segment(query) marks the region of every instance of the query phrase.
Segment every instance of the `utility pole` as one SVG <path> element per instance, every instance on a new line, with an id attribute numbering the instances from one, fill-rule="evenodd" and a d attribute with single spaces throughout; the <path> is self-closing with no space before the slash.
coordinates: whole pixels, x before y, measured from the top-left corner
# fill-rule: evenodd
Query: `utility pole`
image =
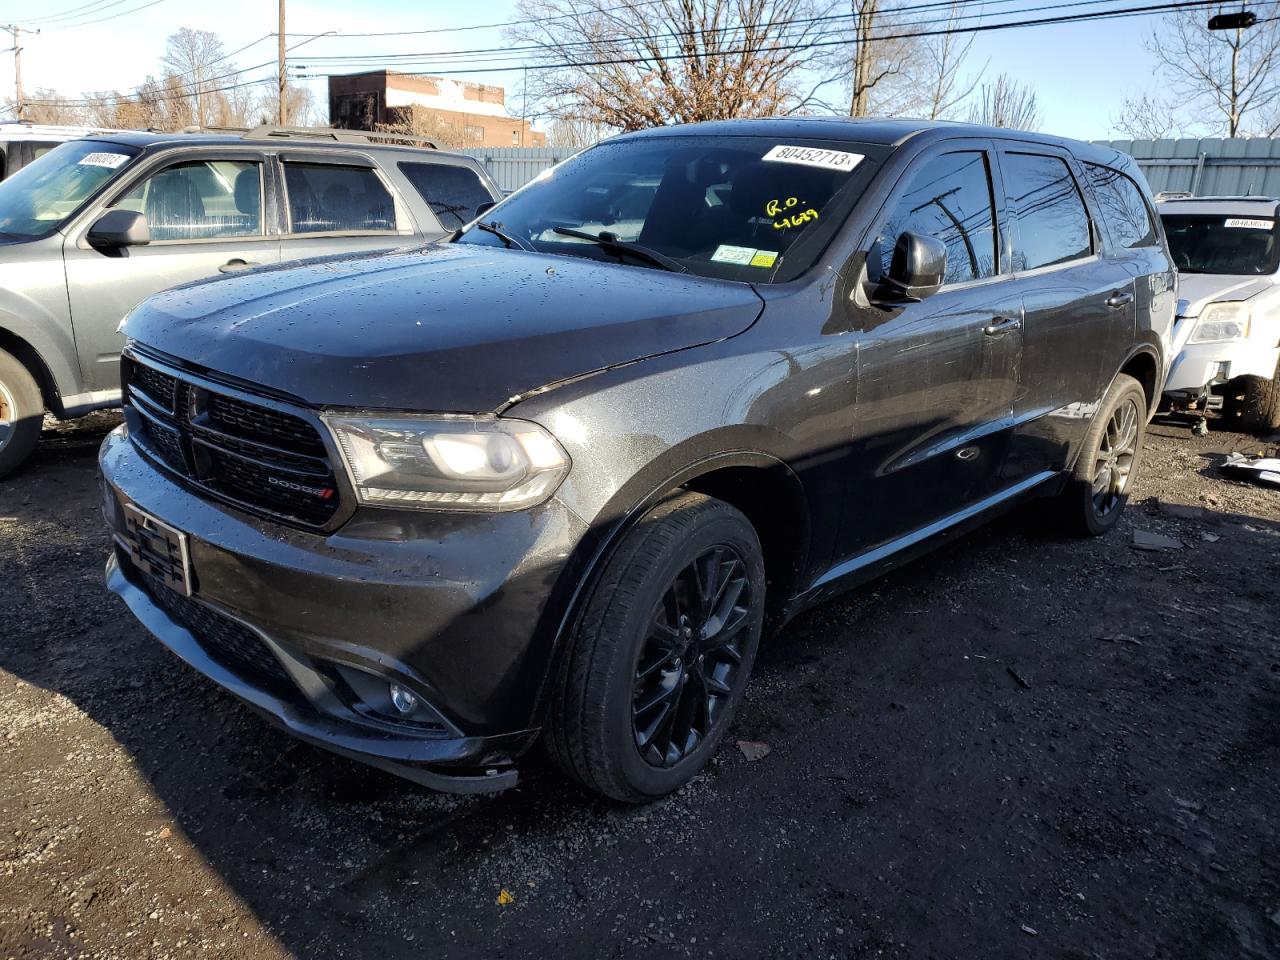
<path id="1" fill-rule="evenodd" d="M 16 25 L 6 25 L 0 28 L 12 35 L 14 42 L 12 49 L 14 56 L 15 82 L 15 102 L 17 119 L 21 121 L 25 120 L 25 101 L 22 87 L 21 70 L 21 57 L 22 49 L 20 38 L 23 28 Z M 40 33 L 37 29 L 34 33 Z"/>
<path id="2" fill-rule="evenodd" d="M 278 0 L 278 124 L 285 127 L 288 123 L 286 95 L 287 91 L 285 23 L 285 0 Z"/>

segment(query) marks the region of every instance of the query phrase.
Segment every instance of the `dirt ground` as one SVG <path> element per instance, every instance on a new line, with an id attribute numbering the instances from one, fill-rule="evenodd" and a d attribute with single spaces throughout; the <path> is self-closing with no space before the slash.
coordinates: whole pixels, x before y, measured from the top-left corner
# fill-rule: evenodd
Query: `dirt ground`
<path id="1" fill-rule="evenodd" d="M 1184 425 L 1153 425 L 1141 480 L 1120 529 L 1096 542 L 1063 541 L 1038 531 L 1034 510 L 1021 512 L 803 617 L 768 642 L 734 731 L 711 769 L 674 797 L 645 809 L 616 807 L 569 786 L 539 762 L 529 763 L 517 790 L 480 799 L 441 796 L 290 740 L 184 667 L 149 638 L 101 583 L 107 541 L 97 503 L 94 452 L 112 416 L 60 429 L 30 468 L 0 486 L 0 958 L 843 957 L 1280 958 L 1280 492 L 1228 481 L 1215 468 L 1230 449 L 1258 450 L 1258 441 L 1220 431 L 1194 439 Z M 1152 553 L 1132 547 L 1135 529 L 1175 537 L 1183 548 Z M 766 742 L 769 755 L 749 762 L 733 740 Z"/>

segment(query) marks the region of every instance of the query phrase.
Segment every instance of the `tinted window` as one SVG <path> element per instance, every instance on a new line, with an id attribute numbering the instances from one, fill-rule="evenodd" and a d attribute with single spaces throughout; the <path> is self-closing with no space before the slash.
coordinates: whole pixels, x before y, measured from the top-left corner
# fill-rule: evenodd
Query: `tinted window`
<path id="1" fill-rule="evenodd" d="M 1008 195 L 1014 206 L 1018 222 L 1019 249 L 1015 253 L 1015 269 L 1029 270 L 1088 256 L 1092 248 L 1088 217 L 1083 200 L 1066 163 L 1057 157 L 1027 154 L 1005 154 L 1002 159 Z"/>
<path id="2" fill-rule="evenodd" d="M 904 231 L 936 237 L 947 246 L 947 265 L 944 283 L 955 283 L 991 276 L 998 272 L 992 201 L 986 157 L 982 152 L 970 151 L 946 154 L 932 159 L 910 177 L 906 191 L 896 201 L 879 239 L 882 272 L 887 272 L 897 239 Z"/>
<path id="3" fill-rule="evenodd" d="M 395 229 L 394 206 L 391 195 L 372 169 L 350 166 L 285 162 L 284 168 L 292 232 L 299 233 L 347 231 L 391 231 Z"/>
<path id="4" fill-rule="evenodd" d="M 749 136 L 653 135 L 602 143 L 550 169 L 485 215 L 485 222 L 494 221 L 522 247 L 546 253 L 618 262 L 637 268 L 660 269 L 644 257 L 558 231 L 566 229 L 637 244 L 698 275 L 756 282 L 773 282 L 797 276 L 812 264 L 842 223 L 873 174 L 884 148 L 857 143 L 781 140 Z M 458 242 L 503 246 L 497 236 L 472 228 Z"/>
<path id="5" fill-rule="evenodd" d="M 1147 206 L 1137 185 L 1123 173 L 1105 166 L 1085 164 L 1084 169 L 1092 185 L 1103 215 L 1118 246 L 1126 248 L 1132 248 L 1155 245 L 1156 234 Z"/>
<path id="6" fill-rule="evenodd" d="M 261 163 L 227 160 L 205 160 L 177 164 L 164 168 L 136 185 L 116 203 L 116 207 L 144 213 L 149 226 L 152 240 L 191 240 L 258 235 L 262 234 L 261 187 Z"/>
<path id="7" fill-rule="evenodd" d="M 442 164 L 412 163 L 400 163 L 399 167 L 439 220 L 442 226 L 449 230 L 454 230 L 473 218 L 479 205 L 493 200 L 475 172 L 467 167 Z"/>
<path id="8" fill-rule="evenodd" d="M 1161 217 L 1175 264 L 1181 272 L 1245 276 L 1268 275 L 1276 272 L 1280 263 L 1280 245 L 1277 241 L 1277 222 L 1270 216 L 1208 214 L 1166 214 Z"/>

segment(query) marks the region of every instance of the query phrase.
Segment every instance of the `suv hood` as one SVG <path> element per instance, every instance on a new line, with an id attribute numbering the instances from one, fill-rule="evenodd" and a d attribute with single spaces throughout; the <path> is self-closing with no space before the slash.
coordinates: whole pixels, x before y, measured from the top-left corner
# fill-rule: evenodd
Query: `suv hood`
<path id="1" fill-rule="evenodd" d="M 487 412 L 530 390 L 625 363 L 730 337 L 753 324 L 764 304 L 751 285 L 698 278 L 653 269 L 474 245 L 432 245 L 412 250 L 304 261 L 179 287 L 146 300 L 124 321 L 123 332 L 143 345 L 202 368 L 285 393 L 314 406 L 362 407 L 442 412 Z"/>
<path id="2" fill-rule="evenodd" d="M 1275 286 L 1275 280 L 1272 276 L 1254 277 L 1236 275 L 1178 274 L 1178 297 L 1188 302 L 1186 308 L 1180 311 L 1181 317 L 1197 318 L 1208 303 L 1218 301 L 1240 301 L 1248 299 Z"/>

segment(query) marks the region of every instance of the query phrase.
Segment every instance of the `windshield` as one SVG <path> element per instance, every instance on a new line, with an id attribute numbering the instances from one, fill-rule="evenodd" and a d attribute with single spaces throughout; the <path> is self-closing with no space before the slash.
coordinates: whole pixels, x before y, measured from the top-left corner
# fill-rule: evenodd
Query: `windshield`
<path id="1" fill-rule="evenodd" d="M 833 236 L 868 183 L 885 148 L 855 143 L 749 137 L 677 136 L 616 141 L 592 148 L 547 172 L 480 219 L 498 230 L 470 228 L 457 242 L 501 246 L 512 244 L 539 252 L 586 257 L 654 269 L 678 269 L 702 276 L 757 282 L 775 282 L 794 278 L 811 266 Z"/>
<path id="2" fill-rule="evenodd" d="M 138 148 L 100 141 L 78 140 L 60 145 L 0 183 L 0 234 L 9 238 L 33 239 L 53 232 L 91 196 L 129 164 L 140 152 Z"/>
<path id="3" fill-rule="evenodd" d="M 1169 214 L 1161 217 L 1176 266 L 1183 273 L 1256 276 L 1275 273 L 1280 262 L 1280 245 L 1277 241 L 1276 222 L 1272 217 Z"/>

